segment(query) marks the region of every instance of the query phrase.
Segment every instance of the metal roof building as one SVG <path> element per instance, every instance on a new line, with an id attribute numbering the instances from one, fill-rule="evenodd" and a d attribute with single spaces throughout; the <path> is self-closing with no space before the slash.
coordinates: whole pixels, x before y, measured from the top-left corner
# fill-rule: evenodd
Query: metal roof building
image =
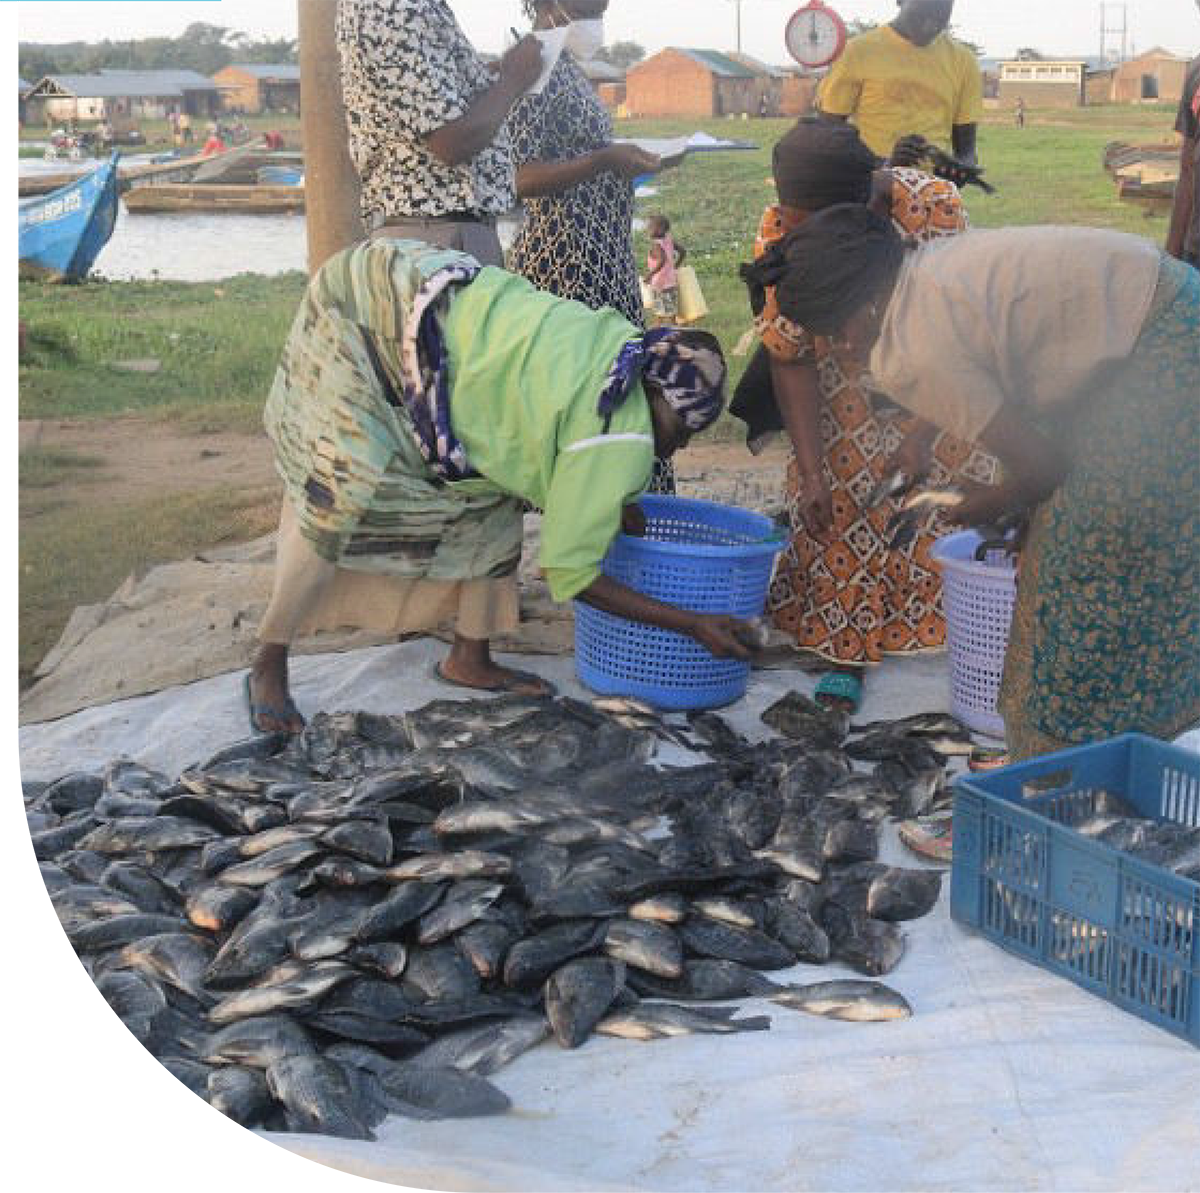
<path id="1" fill-rule="evenodd" d="M 626 105 L 631 116 L 667 116 L 700 117 L 774 114 L 779 111 L 783 77 L 780 72 L 744 55 L 735 56 L 715 50 L 699 48 L 670 47 L 631 68 L 627 75 Z"/>
<path id="2" fill-rule="evenodd" d="M 27 99 L 38 107 L 39 113 L 52 120 L 74 119 L 87 121 L 126 118 L 164 119 L 172 107 L 193 115 L 208 114 L 215 110 L 219 92 L 213 81 L 194 71 L 181 69 L 137 71 L 133 70 L 104 69 L 95 74 L 55 74 L 44 76 L 28 94 Z"/>
<path id="3" fill-rule="evenodd" d="M 220 90 L 222 107 L 226 110 L 248 113 L 260 113 L 265 111 L 298 112 L 300 107 L 300 67 L 296 64 L 232 63 L 213 74 L 212 81 Z"/>

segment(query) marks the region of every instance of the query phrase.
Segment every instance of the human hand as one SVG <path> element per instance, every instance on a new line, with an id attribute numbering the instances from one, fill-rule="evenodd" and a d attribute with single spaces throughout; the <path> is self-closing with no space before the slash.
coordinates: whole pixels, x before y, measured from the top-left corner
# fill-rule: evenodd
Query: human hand
<path id="1" fill-rule="evenodd" d="M 959 486 L 963 493 L 963 498 L 957 505 L 947 508 L 945 514 L 948 521 L 965 526 L 984 526 L 994 523 L 1008 515 L 1015 515 L 1029 508 L 1034 502 L 1022 487 L 1010 482 L 992 486 L 971 481 L 963 481 Z"/>
<path id="2" fill-rule="evenodd" d="M 911 167 L 916 167 L 928 150 L 928 142 L 924 137 L 914 134 L 909 134 L 899 139 L 894 146 L 890 159 L 890 164 L 894 166 Z"/>
<path id="3" fill-rule="evenodd" d="M 500 81 L 518 94 L 524 94 L 536 81 L 541 73 L 543 65 L 543 46 L 539 39 L 530 34 L 524 37 L 504 53 L 500 61 L 498 71 Z"/>
<path id="4" fill-rule="evenodd" d="M 731 658 L 748 661 L 752 658 L 753 650 L 749 644 L 756 640 L 756 629 L 749 623 L 727 615 L 697 613 L 692 615 L 691 623 L 686 632 L 719 660 Z"/>
<path id="5" fill-rule="evenodd" d="M 645 515 L 639 504 L 635 502 L 625 506 L 622 512 L 622 530 L 625 534 L 636 537 L 645 537 L 647 524 Z"/>
<path id="6" fill-rule="evenodd" d="M 630 181 L 642 176 L 659 172 L 663 166 L 660 158 L 634 145 L 629 144 L 613 143 L 601 150 L 605 168 Z"/>
<path id="7" fill-rule="evenodd" d="M 808 533 L 816 538 L 823 538 L 831 528 L 833 519 L 832 496 L 829 486 L 823 475 L 810 477 L 801 480 L 796 500 L 799 514 Z"/>
<path id="8" fill-rule="evenodd" d="M 913 482 L 923 480 L 928 474 L 932 458 L 932 439 L 918 430 L 909 432 L 885 465 L 884 474 L 888 475 L 895 472 L 902 473 Z"/>

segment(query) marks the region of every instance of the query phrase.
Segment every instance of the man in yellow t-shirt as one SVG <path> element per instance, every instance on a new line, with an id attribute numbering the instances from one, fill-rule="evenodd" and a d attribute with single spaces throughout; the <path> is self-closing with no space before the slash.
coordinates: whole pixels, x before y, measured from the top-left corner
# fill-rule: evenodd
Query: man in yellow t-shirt
<path id="1" fill-rule="evenodd" d="M 953 0 L 898 0 L 900 11 L 894 22 L 854 37 L 821 86 L 817 102 L 823 115 L 853 121 L 865 143 L 879 156 L 889 157 L 898 139 L 915 134 L 952 153 L 962 162 L 976 164 L 976 128 L 982 112 L 982 74 L 973 53 L 945 33 L 955 9 Z"/>

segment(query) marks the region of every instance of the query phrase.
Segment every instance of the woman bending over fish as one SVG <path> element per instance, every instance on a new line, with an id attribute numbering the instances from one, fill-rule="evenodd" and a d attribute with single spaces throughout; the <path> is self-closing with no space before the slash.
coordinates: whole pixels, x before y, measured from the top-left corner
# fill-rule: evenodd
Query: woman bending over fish
<path id="1" fill-rule="evenodd" d="M 456 638 L 437 675 L 447 682 L 479 690 L 546 693 L 544 680 L 494 663 L 488 640 L 518 625 L 517 569 L 522 549 L 523 502 L 544 510 L 540 561 L 555 600 L 579 599 L 614 614 L 692 636 L 718 657 L 749 657 L 733 618 L 695 613 L 659 603 L 601 575 L 601 561 L 653 472 L 655 457 L 666 458 L 718 418 L 724 404 L 725 362 L 712 335 L 668 327 L 644 333 L 612 309 L 597 310 L 538 291 L 525 280 L 456 252 L 407 241 L 382 239 L 360 244 L 333 257 L 315 274 L 301 304 L 266 406 L 265 421 L 285 488 L 273 595 L 259 632 L 260 646 L 246 683 L 253 726 L 260 731 L 297 730 L 305 723 L 288 695 L 288 647 L 300 633 L 350 626 L 397 634 L 454 621 Z"/>
<path id="2" fill-rule="evenodd" d="M 757 280 L 774 285 L 782 314 L 818 335 L 836 337 L 865 358 L 879 387 L 912 413 L 964 440 L 981 443 L 999 458 L 1006 480 L 995 486 L 969 484 L 950 517 L 963 524 L 984 524 L 1021 509 L 1032 510 L 1000 700 L 1012 756 L 1022 759 L 1130 730 L 1170 737 L 1200 720 L 1200 319 L 1200 273 L 1136 236 L 1079 227 L 1028 228 L 973 232 L 909 253 L 891 223 L 861 205 L 839 205 L 811 218 L 757 262 Z"/>
<path id="3" fill-rule="evenodd" d="M 773 287 L 752 287 L 752 306 L 761 346 L 737 390 L 731 412 L 746 421 L 752 452 L 773 429 L 786 429 L 793 449 L 784 496 L 792 533 L 772 582 L 769 605 L 774 625 L 794 639 L 796 648 L 816 655 L 832 666 L 815 689 L 818 702 L 858 710 L 867 669 L 889 655 L 908 655 L 945 646 L 940 579 L 929 550 L 947 527 L 936 513 L 923 518 L 911 540 L 898 547 L 889 542 L 888 525 L 894 506 L 872 496 L 894 469 L 941 486 L 965 477 L 984 482 L 994 479 L 995 460 L 985 452 L 927 425 L 892 403 L 845 348 L 791 320 L 780 310 Z M 969 223 L 956 185 L 916 169 L 884 166 L 849 125 L 809 118 L 800 120 L 774 148 L 773 173 L 779 199 L 762 216 L 754 253 L 759 259 L 815 213 L 843 202 L 871 203 L 906 241 L 921 246 L 963 233 Z"/>

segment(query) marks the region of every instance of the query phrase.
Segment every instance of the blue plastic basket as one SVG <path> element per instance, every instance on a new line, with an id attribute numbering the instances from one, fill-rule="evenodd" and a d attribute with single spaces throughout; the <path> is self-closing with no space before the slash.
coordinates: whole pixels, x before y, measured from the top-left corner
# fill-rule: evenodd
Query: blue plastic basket
<path id="1" fill-rule="evenodd" d="M 619 535 L 603 564 L 605 575 L 660 601 L 693 611 L 755 617 L 764 611 L 774 560 L 785 544 L 772 520 L 752 512 L 704 501 L 647 495 L 639 500 L 647 522 L 645 538 Z M 576 669 L 580 681 L 598 694 L 632 696 L 664 710 L 677 711 L 721 707 L 744 696 L 750 673 L 750 664 L 736 660 L 718 660 L 691 638 L 611 615 L 576 601 L 575 608 Z"/>
<path id="2" fill-rule="evenodd" d="M 1067 978 L 1137 1016 L 1200 1046 L 1200 885 L 1079 834 L 1070 827 L 1091 816 L 1098 792 L 1119 795 L 1145 816 L 1193 827 L 1200 825 L 1200 755 L 1132 733 L 1096 745 L 1074 748 L 989 773 L 964 776 L 955 782 L 951 915 L 1010 951 Z"/>

